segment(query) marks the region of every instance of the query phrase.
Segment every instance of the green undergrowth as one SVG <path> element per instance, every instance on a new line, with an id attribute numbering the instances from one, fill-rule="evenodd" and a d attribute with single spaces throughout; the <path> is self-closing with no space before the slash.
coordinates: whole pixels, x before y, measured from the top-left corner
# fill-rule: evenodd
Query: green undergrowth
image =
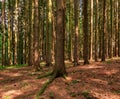
<path id="1" fill-rule="evenodd" d="M 120 95 L 120 90 L 113 90 L 113 93 Z"/>
<path id="2" fill-rule="evenodd" d="M 25 64 L 19 64 L 21 65 L 17 65 L 5 66 L 0 66 L 0 70 L 2 70 L 12 68 L 19 68 L 24 67 L 29 65 Z"/>
<path id="3" fill-rule="evenodd" d="M 2 70 L 6 69 L 6 66 L 0 66 L 0 70 Z"/>

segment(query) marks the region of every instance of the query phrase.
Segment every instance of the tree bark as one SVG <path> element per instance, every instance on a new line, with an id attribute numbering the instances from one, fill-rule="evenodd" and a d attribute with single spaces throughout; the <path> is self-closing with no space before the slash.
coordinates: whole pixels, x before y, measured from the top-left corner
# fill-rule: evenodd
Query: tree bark
<path id="1" fill-rule="evenodd" d="M 75 21 L 74 19 L 75 26 L 75 30 L 74 28 L 75 32 L 74 37 L 75 35 L 74 42 L 74 66 L 77 66 L 79 64 L 78 61 L 79 60 L 78 57 L 78 10 L 79 4 L 79 0 L 74 0 L 74 15 Z"/>
<path id="2" fill-rule="evenodd" d="M 89 64 L 88 58 L 89 54 L 89 50 L 88 52 L 89 47 L 88 42 L 89 44 L 88 38 L 89 34 L 88 33 L 88 0 L 83 0 L 83 31 L 84 35 L 83 33 L 84 38 L 83 49 L 83 54 L 84 64 Z"/>
<path id="3" fill-rule="evenodd" d="M 53 69 L 54 74 L 56 77 L 63 76 L 67 73 L 66 72 L 64 60 L 64 48 L 65 34 L 65 0 L 56 0 L 56 5 L 57 9 L 56 14 L 57 12 L 56 16 L 57 14 L 56 19 L 56 38 L 55 53 L 55 62 L 54 71 Z"/>
<path id="4" fill-rule="evenodd" d="M 34 56 L 33 60 L 34 58 L 34 63 L 35 69 L 37 72 L 40 68 L 40 59 L 39 46 L 39 38 L 38 25 L 38 19 L 39 21 L 38 16 L 38 0 L 34 0 L 34 5 L 35 9 L 34 12 L 35 10 L 34 17 L 34 35 L 33 46 Z"/>

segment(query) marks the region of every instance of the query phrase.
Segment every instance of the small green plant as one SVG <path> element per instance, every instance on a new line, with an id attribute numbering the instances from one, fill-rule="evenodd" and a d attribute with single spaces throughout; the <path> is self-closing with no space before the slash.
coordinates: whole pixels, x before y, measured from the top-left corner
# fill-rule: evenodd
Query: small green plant
<path id="1" fill-rule="evenodd" d="M 108 64 L 111 64 L 112 62 L 113 61 L 109 60 L 104 63 Z"/>
<path id="2" fill-rule="evenodd" d="M 120 94 L 120 90 L 114 90 L 115 95 L 116 94 Z"/>
<path id="3" fill-rule="evenodd" d="M 27 64 L 19 64 L 19 65 L 7 66 L 7 68 L 19 68 L 27 66 Z"/>
<path id="4" fill-rule="evenodd" d="M 24 84 L 23 82 L 23 87 L 25 87 L 29 85 L 29 84 L 25 82 Z"/>
<path id="5" fill-rule="evenodd" d="M 0 70 L 3 70 L 7 67 L 4 66 L 0 66 Z"/>
<path id="6" fill-rule="evenodd" d="M 54 98 L 54 93 L 52 92 L 50 92 L 49 95 L 50 98 Z"/>
<path id="7" fill-rule="evenodd" d="M 72 82 L 70 83 L 75 84 L 81 82 L 78 80 L 72 80 Z"/>
<path id="8" fill-rule="evenodd" d="M 5 96 L 4 99 L 10 99 L 10 96 Z"/>
<path id="9" fill-rule="evenodd" d="M 86 90 L 81 93 L 86 99 L 89 95 L 89 92 L 90 91 Z"/>
<path id="10" fill-rule="evenodd" d="M 70 95 L 72 97 L 76 97 L 76 93 L 75 92 L 71 92 Z"/>

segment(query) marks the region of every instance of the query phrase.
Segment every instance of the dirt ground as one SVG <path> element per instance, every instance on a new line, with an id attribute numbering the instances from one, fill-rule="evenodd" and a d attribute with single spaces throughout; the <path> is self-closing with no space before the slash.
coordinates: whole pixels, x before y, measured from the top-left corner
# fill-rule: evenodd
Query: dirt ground
<path id="1" fill-rule="evenodd" d="M 88 65 L 84 65 L 80 64 L 80 66 L 75 67 L 71 67 L 67 68 L 68 75 L 67 79 L 62 78 L 58 78 L 56 79 L 51 83 L 43 94 L 44 95 L 40 96 L 40 99 L 120 99 L 120 60 L 113 60 L 102 63 L 100 62 L 94 62 Z M 37 79 L 38 75 L 39 75 L 43 72 L 34 72 L 34 71 L 31 66 L 26 66 L 28 67 L 6 69 L 0 71 L 0 99 L 35 99 L 36 95 L 42 86 L 47 80 L 48 78 Z M 50 70 L 48 67 L 47 70 Z"/>

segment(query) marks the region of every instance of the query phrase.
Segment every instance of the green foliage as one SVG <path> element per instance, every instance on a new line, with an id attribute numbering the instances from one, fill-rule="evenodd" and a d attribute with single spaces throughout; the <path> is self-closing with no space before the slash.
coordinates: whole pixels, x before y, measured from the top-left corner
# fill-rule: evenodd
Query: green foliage
<path id="1" fill-rule="evenodd" d="M 72 82 L 70 83 L 74 84 L 79 83 L 79 80 L 72 80 Z"/>
<path id="2" fill-rule="evenodd" d="M 120 90 L 114 90 L 113 93 L 118 94 L 120 94 Z"/>
<path id="3" fill-rule="evenodd" d="M 105 61 L 106 64 L 111 64 L 113 62 L 110 60 Z"/>
<path id="4" fill-rule="evenodd" d="M 90 91 L 86 90 L 81 93 L 86 99 L 89 95 L 89 92 Z"/>
<path id="5" fill-rule="evenodd" d="M 49 93 L 50 99 L 54 99 L 54 93 L 52 92 Z"/>
<path id="6" fill-rule="evenodd" d="M 27 64 L 21 64 L 19 65 L 7 66 L 0 66 L 0 70 L 3 70 L 9 68 L 19 68 L 27 66 Z"/>
<path id="7" fill-rule="evenodd" d="M 2 70 L 6 69 L 6 66 L 0 66 L 0 70 Z"/>
<path id="8" fill-rule="evenodd" d="M 19 64 L 19 65 L 7 66 L 7 68 L 19 68 L 27 66 L 27 64 Z"/>
<path id="9" fill-rule="evenodd" d="M 6 96 L 2 99 L 10 99 L 10 96 Z"/>
<path id="10" fill-rule="evenodd" d="M 71 92 L 70 95 L 72 97 L 76 97 L 76 93 L 75 92 Z"/>

